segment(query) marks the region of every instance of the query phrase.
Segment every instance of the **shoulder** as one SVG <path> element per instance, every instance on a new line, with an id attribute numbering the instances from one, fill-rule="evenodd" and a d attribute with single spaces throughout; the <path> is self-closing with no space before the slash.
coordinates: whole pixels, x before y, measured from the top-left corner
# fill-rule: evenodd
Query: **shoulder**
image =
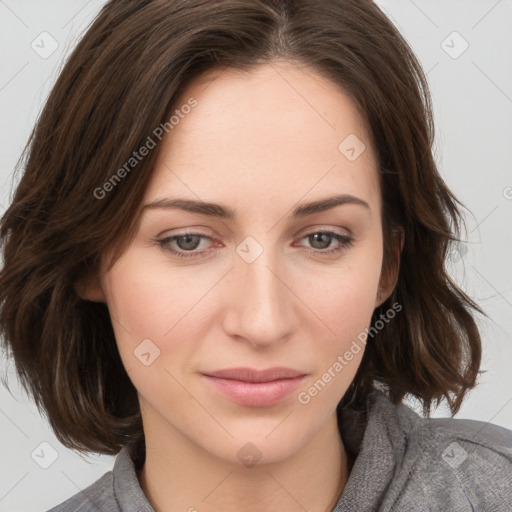
<path id="1" fill-rule="evenodd" d="M 51 509 L 47 512 L 115 512 L 121 510 L 115 497 L 113 481 L 113 472 L 109 471 L 97 480 L 87 487 L 74 495 L 62 503 Z"/>
<path id="2" fill-rule="evenodd" d="M 425 503 L 429 503 L 429 510 L 512 510 L 512 431 L 494 424 L 475 420 L 448 418 L 421 418 L 409 408 L 403 405 L 398 407 L 397 424 L 404 440 L 404 450 L 402 463 L 405 467 L 403 474 L 407 475 L 402 494 L 397 495 L 397 503 L 404 509 L 412 505 L 406 496 L 424 496 Z"/>
<path id="3" fill-rule="evenodd" d="M 126 512 L 130 511 L 145 512 L 154 512 L 139 483 L 134 462 L 131 458 L 129 447 L 124 447 L 116 457 L 113 468 L 89 486 L 54 508 L 47 512 Z"/>

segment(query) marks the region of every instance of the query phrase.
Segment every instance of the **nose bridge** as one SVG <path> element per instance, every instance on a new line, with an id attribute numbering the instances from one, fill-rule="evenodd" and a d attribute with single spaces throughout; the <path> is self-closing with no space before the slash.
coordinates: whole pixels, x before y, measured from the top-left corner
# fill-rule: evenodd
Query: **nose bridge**
<path id="1" fill-rule="evenodd" d="M 290 328 L 290 301 L 293 296 L 284 284 L 286 278 L 283 274 L 284 265 L 280 264 L 279 250 L 272 246 L 271 237 L 267 237 L 262 243 L 252 237 L 248 237 L 235 248 L 237 253 L 235 261 L 232 278 L 236 281 L 234 288 L 236 290 L 233 305 L 234 313 L 236 320 L 230 330 L 256 344 L 265 344 L 277 341 L 284 336 Z"/>

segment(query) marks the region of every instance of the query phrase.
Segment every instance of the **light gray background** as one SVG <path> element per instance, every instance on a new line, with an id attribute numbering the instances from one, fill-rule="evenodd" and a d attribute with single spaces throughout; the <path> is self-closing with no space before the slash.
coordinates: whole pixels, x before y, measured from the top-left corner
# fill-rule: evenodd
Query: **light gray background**
<path id="1" fill-rule="evenodd" d="M 512 228 L 512 57 L 512 2 L 508 0 L 379 0 L 379 4 L 397 26 L 416 52 L 428 76 L 435 108 L 436 133 L 436 154 L 442 174 L 448 185 L 472 213 L 467 216 L 467 244 L 453 254 L 453 277 L 488 312 L 489 318 L 480 320 L 484 344 L 483 369 L 488 371 L 480 379 L 480 385 L 468 397 L 457 417 L 482 420 L 512 429 L 512 352 L 510 318 L 512 314 Z M 9 199 L 11 173 L 46 97 L 67 55 L 103 4 L 104 0 L 0 0 L 0 149 L 0 213 L 4 211 Z M 114 457 L 103 456 L 85 457 L 64 448 L 56 439 L 46 421 L 17 385 L 12 363 L 2 358 L 2 366 L 8 370 L 13 396 L 0 385 L 0 432 L 0 511 L 18 512 L 45 511 L 93 482 L 113 466 Z M 53 55 L 41 57 L 30 45 L 34 39 L 40 53 L 51 51 L 51 41 L 41 33 L 47 31 L 59 44 Z M 448 407 L 440 407 L 433 416 L 448 416 Z M 418 411 L 418 403 L 408 402 Z M 46 470 L 39 466 L 52 463 Z"/>

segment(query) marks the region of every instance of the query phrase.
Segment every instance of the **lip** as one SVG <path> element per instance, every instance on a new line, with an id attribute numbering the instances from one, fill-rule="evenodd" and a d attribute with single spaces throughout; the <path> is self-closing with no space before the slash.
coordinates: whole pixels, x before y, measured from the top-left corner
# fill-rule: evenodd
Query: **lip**
<path id="1" fill-rule="evenodd" d="M 204 375 L 225 379 L 231 379 L 241 381 L 257 383 L 268 382 L 283 379 L 290 379 L 305 375 L 305 373 L 284 367 L 274 367 L 262 370 L 259 370 L 246 367 L 240 367 L 236 368 L 226 369 L 204 373 Z"/>
<path id="2" fill-rule="evenodd" d="M 289 368 L 278 367 L 261 370 L 246 368 L 235 368 L 203 373 L 202 375 L 206 382 L 216 390 L 229 398 L 237 404 L 248 407 L 269 407 L 280 402 L 298 388 L 306 374 Z"/>

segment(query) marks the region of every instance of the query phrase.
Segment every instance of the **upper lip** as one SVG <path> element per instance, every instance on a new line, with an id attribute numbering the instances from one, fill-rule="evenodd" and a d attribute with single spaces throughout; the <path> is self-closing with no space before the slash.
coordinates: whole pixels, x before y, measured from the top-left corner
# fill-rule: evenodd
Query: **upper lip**
<path id="1" fill-rule="evenodd" d="M 213 377 L 250 382 L 268 382 L 282 379 L 297 378 L 305 375 L 306 373 L 283 367 L 275 367 L 262 370 L 253 369 L 245 367 L 226 369 L 205 373 L 205 375 Z"/>

